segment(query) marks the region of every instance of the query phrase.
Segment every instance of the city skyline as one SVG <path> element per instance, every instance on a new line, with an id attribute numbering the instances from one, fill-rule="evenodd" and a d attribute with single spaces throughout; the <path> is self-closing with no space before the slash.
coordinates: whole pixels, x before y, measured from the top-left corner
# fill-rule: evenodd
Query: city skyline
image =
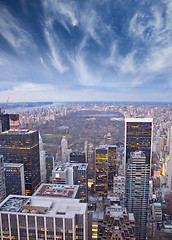
<path id="1" fill-rule="evenodd" d="M 97 1 L 55 0 L 32 1 L 18 0 L 14 1 L 10 0 L 6 1 L 0 0 L 0 66 L 1 78 L 0 102 L 6 102 L 8 98 L 10 102 L 39 101 L 132 101 L 166 102 L 172 101 L 172 69 L 172 22 L 171 18 L 172 8 L 172 3 L 168 0 L 149 1 L 145 0 L 140 2 L 135 0 L 124 2 L 120 0 Z"/>

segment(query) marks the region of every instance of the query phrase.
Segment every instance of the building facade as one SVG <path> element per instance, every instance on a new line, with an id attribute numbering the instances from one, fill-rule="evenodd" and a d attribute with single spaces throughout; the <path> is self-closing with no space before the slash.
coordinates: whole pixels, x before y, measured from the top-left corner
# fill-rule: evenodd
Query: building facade
<path id="1" fill-rule="evenodd" d="M 126 201 L 126 206 L 129 213 L 134 213 L 134 215 L 136 223 L 136 239 L 139 240 L 144 240 L 146 239 L 146 235 L 147 213 L 148 207 L 149 189 L 150 167 L 143 152 L 139 151 L 141 152 L 135 152 L 131 153 L 126 166 L 126 191 L 125 195 Z"/>
<path id="2" fill-rule="evenodd" d="M 6 197 L 6 193 L 5 180 L 4 164 L 4 160 L 3 155 L 0 155 L 0 202 Z"/>
<path id="3" fill-rule="evenodd" d="M 39 147 L 39 140 L 38 133 L 37 131 L 21 130 L 11 130 L 0 133 L 0 151 L 2 155 L 3 153 L 5 163 L 20 163 L 24 164 L 25 187 L 26 196 L 27 195 L 32 195 L 37 188 L 39 187 L 40 183 L 40 168 Z"/>
<path id="4" fill-rule="evenodd" d="M 151 118 L 126 118 L 125 121 L 125 151 L 124 168 L 124 172 L 126 172 L 126 165 L 130 157 L 130 153 L 133 152 L 137 151 L 141 151 L 145 154 L 146 158 L 146 162 L 149 166 L 151 165 L 152 151 L 152 137 L 153 123 L 153 119 Z"/>
<path id="5" fill-rule="evenodd" d="M 48 240 L 53 240 L 57 239 L 62 240 L 72 240 L 77 239 L 88 240 L 87 233 L 88 235 L 87 212 L 87 203 L 80 203 L 78 199 L 72 199 L 45 197 L 34 197 L 15 195 L 9 195 L 0 205 L 0 233 L 1 239 L 9 239 Z"/>
<path id="6" fill-rule="evenodd" d="M 6 194 L 7 196 L 11 194 L 24 195 L 25 195 L 25 188 L 24 171 L 24 165 L 19 163 L 5 163 L 4 166 L 5 172 L 5 176 Z"/>

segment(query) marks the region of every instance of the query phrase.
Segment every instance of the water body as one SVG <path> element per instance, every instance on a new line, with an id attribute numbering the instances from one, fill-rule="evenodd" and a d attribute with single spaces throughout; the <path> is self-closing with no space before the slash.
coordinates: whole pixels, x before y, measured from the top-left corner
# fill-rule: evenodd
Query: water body
<path id="1" fill-rule="evenodd" d="M 5 112 L 11 114 L 16 113 L 20 113 L 30 111 L 32 110 L 43 109 L 51 107 L 55 107 L 57 106 L 64 105 L 64 103 L 52 103 L 54 104 L 40 105 L 42 106 L 27 107 L 23 107 L 13 108 L 5 109 Z"/>
<path id="2" fill-rule="evenodd" d="M 113 114 L 93 114 L 91 115 L 83 115 L 83 117 L 85 117 L 89 118 L 90 116 L 90 118 L 95 117 L 111 117 L 109 118 L 113 117 L 117 117 L 116 118 L 120 116 Z"/>

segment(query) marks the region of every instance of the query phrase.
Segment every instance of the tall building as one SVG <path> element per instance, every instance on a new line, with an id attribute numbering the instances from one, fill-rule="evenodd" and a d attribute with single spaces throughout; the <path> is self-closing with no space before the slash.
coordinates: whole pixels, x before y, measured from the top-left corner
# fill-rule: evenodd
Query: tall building
<path id="1" fill-rule="evenodd" d="M 167 187 L 170 189 L 172 189 L 172 127 L 171 125 L 169 132 L 170 132 L 169 143 L 169 160 L 167 164 L 167 173 L 166 171 L 167 179 Z"/>
<path id="2" fill-rule="evenodd" d="M 141 152 L 135 152 L 131 153 L 126 165 L 126 194 L 125 192 L 126 198 L 126 205 L 128 212 L 133 213 L 135 218 L 136 224 L 136 239 L 139 240 L 144 240 L 146 239 L 146 235 L 147 213 L 148 207 L 149 189 L 150 167 L 149 163 L 147 161 L 146 157 L 144 153 L 140 151 Z"/>
<path id="3" fill-rule="evenodd" d="M 5 172 L 5 176 L 6 194 L 7 196 L 11 194 L 24 195 L 25 195 L 25 188 L 24 171 L 24 165 L 19 163 L 6 163 L 4 164 Z"/>
<path id="4" fill-rule="evenodd" d="M 87 203 L 80 203 L 78 199 L 71 199 L 54 197 L 42 197 L 14 195 L 9 195 L 0 205 L 0 233 L 1 239 L 9 239 L 48 240 L 60 239 L 67 240 L 80 239 L 84 240 L 88 240 L 88 230 Z"/>
<path id="5" fill-rule="evenodd" d="M 86 161 L 86 157 L 84 152 L 71 152 L 70 155 L 70 162 L 73 163 L 85 163 Z"/>
<path id="6" fill-rule="evenodd" d="M 51 182 L 52 172 L 54 164 L 54 157 L 52 156 L 47 155 L 45 158 L 46 164 L 46 183 L 47 183 Z"/>
<path id="7" fill-rule="evenodd" d="M 4 165 L 4 160 L 3 155 L 0 155 L 0 203 L 6 196 L 6 191 L 5 184 L 5 180 Z"/>
<path id="8" fill-rule="evenodd" d="M 79 185 L 79 197 L 81 202 L 87 202 L 88 198 L 88 164 L 86 163 L 60 163 L 53 168 L 52 175 L 52 183 L 55 184 L 62 184 L 75 185 Z"/>
<path id="9" fill-rule="evenodd" d="M 109 191 L 113 191 L 113 179 L 115 175 L 116 169 L 116 146 L 112 146 L 114 145 L 110 146 L 102 146 L 102 148 L 100 148 L 96 149 L 96 160 L 95 158 L 96 164 L 95 163 L 96 167 L 95 175 L 96 173 L 95 180 L 95 192 L 100 196 L 107 196 L 108 189 Z"/>
<path id="10" fill-rule="evenodd" d="M 130 157 L 130 153 L 133 152 L 137 151 L 141 151 L 145 154 L 146 158 L 146 162 L 149 166 L 151 165 L 152 151 L 152 135 L 153 123 L 153 119 L 151 118 L 126 118 L 125 121 L 125 151 L 124 170 L 125 174 L 126 172 L 126 165 Z"/>
<path id="11" fill-rule="evenodd" d="M 3 153 L 5 163 L 23 163 L 24 165 L 25 187 L 26 195 L 32 195 L 39 186 L 40 184 L 40 169 L 39 148 L 39 140 L 38 133 L 37 131 L 21 130 L 11 130 L 0 133 L 0 151 L 2 155 Z"/>
<path id="12" fill-rule="evenodd" d="M 40 162 L 40 167 L 41 181 L 42 183 L 46 183 L 46 162 L 45 158 L 46 158 L 44 149 L 43 148 L 43 143 L 42 138 L 39 132 L 39 146 Z"/>
<path id="13" fill-rule="evenodd" d="M 10 129 L 9 118 L 9 114 L 4 114 L 6 113 L 1 112 L 1 108 L 0 110 L 0 132 L 2 132 Z"/>
<path id="14" fill-rule="evenodd" d="M 62 162 L 68 162 L 68 142 L 66 136 L 63 136 L 61 142 L 61 158 Z"/>

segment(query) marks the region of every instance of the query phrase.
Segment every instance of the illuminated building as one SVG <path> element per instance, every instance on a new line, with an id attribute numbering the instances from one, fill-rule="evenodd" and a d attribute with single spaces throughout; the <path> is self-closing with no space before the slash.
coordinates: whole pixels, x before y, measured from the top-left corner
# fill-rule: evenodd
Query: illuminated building
<path id="1" fill-rule="evenodd" d="M 24 195 L 25 195 L 25 188 L 24 171 L 24 165 L 19 163 L 6 163 L 4 164 L 5 172 L 5 176 L 6 194 L 7 196 L 11 194 Z"/>
<path id="2" fill-rule="evenodd" d="M 130 154 L 130 159 L 128 159 L 128 161 L 126 165 L 126 205 L 128 212 L 133 213 L 135 218 L 136 224 L 136 239 L 139 240 L 144 240 L 146 239 L 146 235 L 147 213 L 148 207 L 149 189 L 150 167 L 149 163 L 147 163 L 147 161 L 146 157 L 143 152 L 139 151 L 141 152 L 134 152 Z"/>
<path id="3" fill-rule="evenodd" d="M 62 240 L 70 240 L 77 239 L 88 240 L 88 230 L 87 203 L 80 203 L 78 199 L 71 199 L 54 197 L 42 197 L 14 195 L 9 195 L 0 205 L 0 211 L 1 239 L 9 239 L 48 240 L 52 240 L 57 239 Z"/>
<path id="4" fill-rule="evenodd" d="M 112 191 L 113 189 L 113 179 L 115 174 L 116 168 L 116 146 L 104 146 L 101 148 L 96 149 L 96 168 L 95 187 L 95 192 L 100 196 L 107 196 L 107 194 L 108 190 Z"/>
<path id="5" fill-rule="evenodd" d="M 0 133 L 0 152 L 3 154 L 5 163 L 23 163 L 24 165 L 25 187 L 26 195 L 32 195 L 36 189 L 37 189 L 40 184 L 40 169 L 39 148 L 39 140 L 38 133 L 37 131 L 21 130 L 11 130 Z"/>
<path id="6" fill-rule="evenodd" d="M 116 173 L 116 146 L 109 146 L 108 149 L 108 190 L 113 191 L 113 180 Z"/>
<path id="7" fill-rule="evenodd" d="M 0 155 L 0 203 L 6 196 L 6 192 L 5 183 L 5 179 L 4 166 L 4 162 L 3 155 Z"/>
<path id="8" fill-rule="evenodd" d="M 46 164 L 46 183 L 48 183 L 52 180 L 50 180 L 52 175 L 52 173 L 54 162 L 54 157 L 52 156 L 48 156 L 48 154 L 45 158 Z"/>
<path id="9" fill-rule="evenodd" d="M 126 165 L 130 157 L 130 153 L 133 152 L 137 151 L 141 151 L 145 154 L 146 158 L 146 162 L 149 166 L 151 165 L 152 151 L 152 137 L 153 119 L 151 118 L 126 118 L 125 121 L 125 152 L 124 169 L 126 174 Z"/>
<path id="10" fill-rule="evenodd" d="M 167 187 L 170 189 L 172 189 L 172 126 L 171 126 L 169 131 L 170 131 L 169 146 L 169 159 L 167 163 L 167 173 L 166 171 L 167 179 Z"/>
<path id="11" fill-rule="evenodd" d="M 55 184 L 62 184 L 75 185 L 79 185 L 79 197 L 81 202 L 87 202 L 88 198 L 88 164 L 86 163 L 60 163 L 54 167 L 52 173 L 52 183 Z"/>
<path id="12" fill-rule="evenodd" d="M 85 163 L 86 161 L 85 153 L 83 152 L 71 152 L 70 155 L 70 163 Z"/>

